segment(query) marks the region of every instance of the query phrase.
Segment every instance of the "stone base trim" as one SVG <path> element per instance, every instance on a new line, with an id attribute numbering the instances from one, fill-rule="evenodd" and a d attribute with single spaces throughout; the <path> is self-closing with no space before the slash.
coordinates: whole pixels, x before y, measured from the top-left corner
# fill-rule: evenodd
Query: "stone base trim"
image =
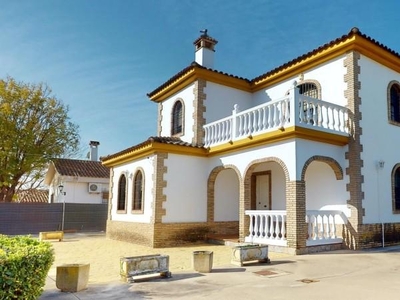
<path id="1" fill-rule="evenodd" d="M 112 221 L 108 220 L 107 223 L 106 237 L 111 239 L 123 241 L 146 246 L 153 247 L 153 224 L 147 223 L 139 223 L 116 221 Z"/>
<path id="2" fill-rule="evenodd" d="M 155 224 L 154 241 L 154 248 L 158 248 L 174 246 L 182 244 L 191 243 L 199 241 L 206 241 L 208 234 L 221 235 L 231 235 L 238 234 L 239 230 L 239 222 L 237 221 L 226 222 L 198 223 L 199 222 L 187 223 L 163 223 Z"/>
<path id="3" fill-rule="evenodd" d="M 115 221 L 107 220 L 107 230 L 106 234 L 107 238 L 134 243 L 155 248 L 159 248 L 168 247 L 202 241 L 206 241 L 208 234 L 219 235 L 238 235 L 239 229 L 239 222 L 237 221 L 216 222 L 208 223 L 197 222 L 189 223 L 158 223 L 154 224 L 148 223 L 139 223 Z"/>
<path id="4" fill-rule="evenodd" d="M 382 238 L 382 223 L 376 223 L 374 224 L 365 224 L 359 225 L 359 239 L 360 249 L 366 249 L 378 247 L 383 247 L 383 241 L 385 246 L 400 245 L 400 223 L 383 223 L 384 231 L 384 241 Z"/>

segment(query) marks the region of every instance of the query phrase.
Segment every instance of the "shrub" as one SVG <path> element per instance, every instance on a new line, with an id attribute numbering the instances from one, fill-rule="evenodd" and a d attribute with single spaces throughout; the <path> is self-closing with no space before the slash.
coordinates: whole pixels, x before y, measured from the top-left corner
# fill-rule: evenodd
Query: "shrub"
<path id="1" fill-rule="evenodd" d="M 54 260 L 54 251 L 50 243 L 40 241 L 24 236 L 9 237 L 4 235 L 0 235 L 0 299 L 36 299 L 41 295 L 48 272 Z"/>

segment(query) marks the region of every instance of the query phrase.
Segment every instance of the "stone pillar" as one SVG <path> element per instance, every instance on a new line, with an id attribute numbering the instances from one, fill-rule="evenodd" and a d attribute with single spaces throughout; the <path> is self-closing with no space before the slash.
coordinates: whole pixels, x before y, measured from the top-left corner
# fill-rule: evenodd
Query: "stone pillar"
<path id="1" fill-rule="evenodd" d="M 363 220 L 365 213 L 363 205 L 364 193 L 363 189 L 364 179 L 362 172 L 364 164 L 362 157 L 363 147 L 361 138 L 363 130 L 361 126 L 362 114 L 360 107 L 362 103 L 360 95 L 361 83 L 359 79 L 360 69 L 359 63 L 360 53 L 352 51 L 347 54 L 343 64 L 347 70 L 344 78 L 347 88 L 344 93 L 347 100 L 348 106 L 351 112 L 350 116 L 353 126 L 350 133 L 351 133 L 348 146 L 348 150 L 345 154 L 345 157 L 348 161 L 348 166 L 346 169 L 346 174 L 349 178 L 349 182 L 346 187 L 351 198 L 346 202 L 351 211 L 351 215 L 348 219 L 349 222 L 345 228 L 344 241 L 347 247 L 351 249 L 360 249 L 360 237 Z"/>
<path id="2" fill-rule="evenodd" d="M 250 181 L 251 176 L 246 176 L 243 181 L 243 183 L 240 182 L 239 199 L 239 238 L 240 242 L 244 242 L 245 237 L 249 234 L 249 229 L 250 221 L 249 217 L 245 215 L 245 211 L 251 209 L 251 179 Z M 253 171 L 250 171 L 250 175 L 251 173 Z"/>
<path id="3" fill-rule="evenodd" d="M 288 247 L 291 253 L 296 254 L 302 254 L 306 249 L 306 243 L 308 227 L 307 228 L 306 220 L 305 181 L 288 181 L 286 185 L 286 199 L 287 221 L 287 239 Z"/>
<path id="4" fill-rule="evenodd" d="M 198 79 L 195 83 L 195 86 L 193 91 L 194 95 L 193 106 L 194 109 L 192 117 L 193 117 L 194 123 L 192 128 L 194 136 L 193 135 L 192 144 L 197 145 L 203 144 L 204 136 L 204 131 L 203 127 L 206 121 L 204 116 L 206 109 L 205 103 L 207 96 L 205 92 L 205 89 L 207 85 L 206 81 L 202 79 Z"/>

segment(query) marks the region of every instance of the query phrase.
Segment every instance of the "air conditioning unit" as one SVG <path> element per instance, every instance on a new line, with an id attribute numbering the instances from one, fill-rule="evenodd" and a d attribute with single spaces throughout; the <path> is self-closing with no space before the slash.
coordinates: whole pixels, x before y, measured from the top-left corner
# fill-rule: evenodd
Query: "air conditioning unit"
<path id="1" fill-rule="evenodd" d="M 100 193 L 101 191 L 101 184 L 97 183 L 89 183 L 88 186 L 88 192 L 91 193 Z"/>

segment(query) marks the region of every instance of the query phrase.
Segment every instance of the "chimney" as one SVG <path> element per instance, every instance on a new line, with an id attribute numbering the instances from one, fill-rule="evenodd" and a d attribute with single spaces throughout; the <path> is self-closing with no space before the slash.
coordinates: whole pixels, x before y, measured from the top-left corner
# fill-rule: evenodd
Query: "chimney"
<path id="1" fill-rule="evenodd" d="M 209 36 L 208 37 L 207 31 L 209 30 L 205 29 L 200 31 L 202 34 L 199 38 L 194 41 L 195 49 L 195 62 L 207 68 L 213 69 L 214 65 L 214 52 L 215 52 L 214 48 L 218 41 Z"/>
<path id="2" fill-rule="evenodd" d="M 98 145 L 101 144 L 97 141 L 90 141 L 89 145 L 90 147 L 90 154 L 89 159 L 92 161 L 98 161 Z"/>

